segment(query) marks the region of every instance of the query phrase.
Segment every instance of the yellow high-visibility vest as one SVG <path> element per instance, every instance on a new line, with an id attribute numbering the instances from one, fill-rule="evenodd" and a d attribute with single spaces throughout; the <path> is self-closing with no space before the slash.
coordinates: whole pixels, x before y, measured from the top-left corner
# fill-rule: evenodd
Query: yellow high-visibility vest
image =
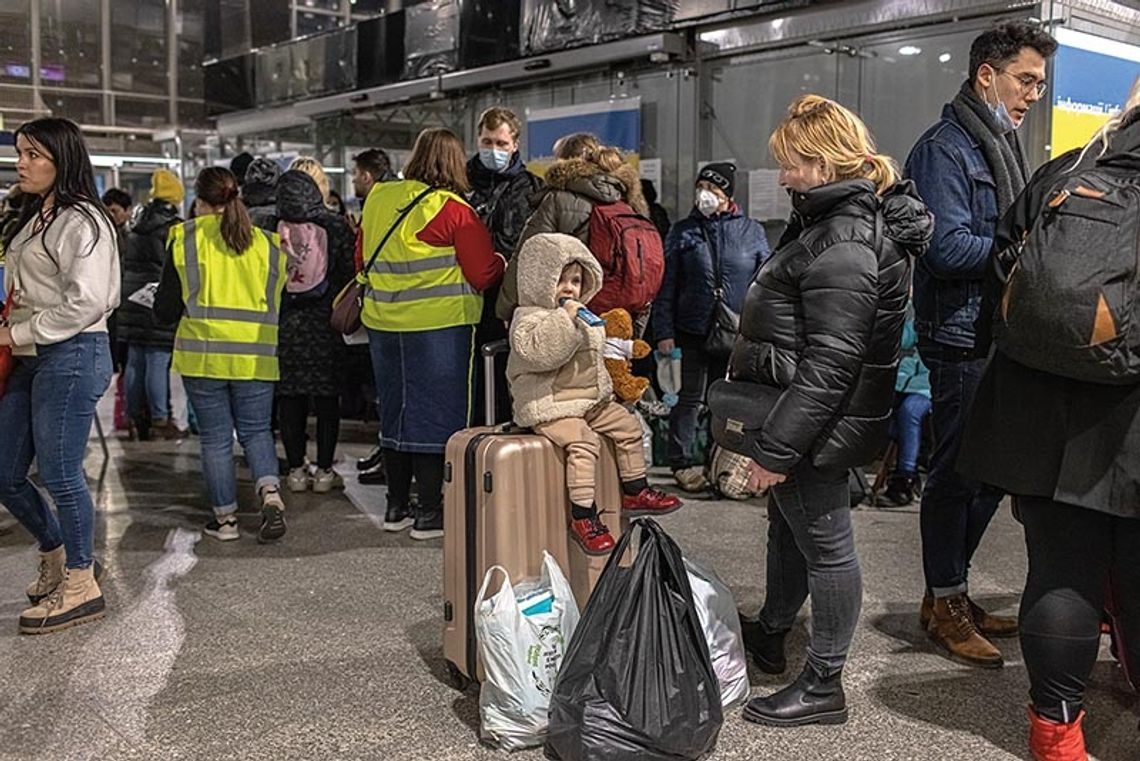
<path id="1" fill-rule="evenodd" d="M 417 236 L 440 212 L 449 199 L 467 205 L 466 201 L 456 194 L 445 190 L 435 190 L 420 200 L 390 237 L 369 271 L 358 276 L 367 285 L 362 312 L 362 324 L 374 330 L 396 332 L 423 331 L 478 323 L 482 312 L 482 296 L 465 280 L 453 246 L 438 247 L 422 242 Z M 377 183 L 367 197 L 362 216 L 363 240 L 362 251 L 365 265 L 402 210 L 414 201 L 427 187 L 423 182 L 406 181 Z"/>
<path id="2" fill-rule="evenodd" d="M 286 256 L 281 249 L 278 236 L 254 228 L 252 245 L 245 251 L 237 255 L 225 245 L 220 233 L 220 215 L 210 214 L 172 227 L 169 239 L 174 263 L 180 278 L 185 311 L 176 332 L 172 369 L 185 376 L 223 380 L 251 380 L 276 381 L 279 377 L 277 354 L 279 315 L 286 278 Z"/>

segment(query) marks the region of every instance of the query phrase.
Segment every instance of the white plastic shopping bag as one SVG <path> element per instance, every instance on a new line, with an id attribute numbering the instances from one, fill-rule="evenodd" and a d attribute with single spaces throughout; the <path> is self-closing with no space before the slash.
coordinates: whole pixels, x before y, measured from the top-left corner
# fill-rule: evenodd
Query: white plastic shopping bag
<path id="1" fill-rule="evenodd" d="M 497 565 L 487 571 L 475 605 L 475 628 L 485 676 L 480 692 L 481 738 L 502 749 L 514 750 L 543 745 L 547 731 L 549 700 L 567 647 L 579 622 L 579 611 L 570 586 L 554 558 L 544 550 L 542 576 L 513 585 L 505 569 Z M 486 598 L 488 588 L 495 574 L 502 574 L 503 582 L 497 594 Z"/>
<path id="2" fill-rule="evenodd" d="M 750 690 L 741 625 L 735 601 L 726 584 L 710 569 L 685 557 L 684 560 L 700 625 L 705 634 L 713 667 L 720 687 L 723 707 L 727 709 L 742 704 L 748 697 Z"/>

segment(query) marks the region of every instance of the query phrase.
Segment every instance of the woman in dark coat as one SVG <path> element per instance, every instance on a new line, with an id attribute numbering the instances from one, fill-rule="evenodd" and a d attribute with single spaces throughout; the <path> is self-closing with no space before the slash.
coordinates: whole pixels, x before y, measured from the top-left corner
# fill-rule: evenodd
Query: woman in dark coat
<path id="1" fill-rule="evenodd" d="M 125 380 L 128 409 L 133 432 L 139 440 L 149 440 L 152 430 L 173 438 L 179 433 L 171 419 L 169 377 L 175 330 L 173 326 L 159 326 L 154 320 L 151 308 L 132 299 L 149 285 L 160 282 L 166 254 L 166 244 L 170 227 L 182 221 L 178 207 L 184 196 L 183 186 L 177 176 L 166 170 L 158 170 L 152 182 L 152 199 L 143 209 L 129 232 L 122 264 L 122 298 L 116 314 L 117 339 L 127 347 Z"/>
<path id="2" fill-rule="evenodd" d="M 1073 380 L 1019 364 L 1003 354 L 999 347 L 984 372 L 968 420 L 958 465 L 962 473 L 1014 494 L 1014 510 L 1024 526 L 1029 565 L 1027 582 L 1020 609 L 1020 638 L 1030 681 L 1030 744 L 1035 758 L 1074 760 L 1086 758 L 1081 727 L 1085 687 L 1098 654 L 1102 613 L 1108 588 L 1114 593 L 1125 638 L 1117 642 L 1118 654 L 1140 675 L 1140 475 L 1140 385 L 1102 385 Z M 988 353 L 993 319 L 1002 290 L 997 271 L 1007 270 L 1018 245 L 1054 192 L 1073 170 L 1108 165 L 1140 181 L 1140 86 L 1129 100 L 1130 110 L 1084 151 L 1073 151 L 1041 167 L 997 228 L 994 253 L 977 326 L 978 352 Z M 1091 272 L 1098 250 L 1087 252 Z"/>
<path id="3" fill-rule="evenodd" d="M 705 342 L 713 322 L 717 291 L 722 292 L 725 304 L 738 315 L 753 276 L 770 254 L 763 227 L 743 213 L 733 199 L 736 168 L 733 164 L 716 162 L 704 166 L 697 176 L 694 206 L 689 216 L 675 224 L 665 241 L 665 272 L 661 288 L 653 304 L 651 326 L 658 353 L 669 357 L 676 346 L 681 349 L 682 377 L 678 403 L 670 410 L 668 462 L 679 485 L 688 492 L 701 491 L 707 487 L 704 464 L 696 454 L 698 418 L 710 382 L 724 376 L 728 356 L 713 356 L 705 351 Z"/>
<path id="4" fill-rule="evenodd" d="M 278 415 L 282 438 L 290 470 L 286 483 L 291 492 L 303 491 L 311 485 L 314 491 L 325 492 L 344 484 L 332 469 L 339 432 L 340 413 L 339 400 L 345 345 L 343 339 L 329 324 L 334 297 L 354 275 L 354 235 L 346 219 L 327 208 L 318 185 L 307 173 L 291 169 L 282 175 L 276 186 L 276 216 L 279 228 L 287 224 L 312 224 L 325 231 L 327 242 L 327 284 L 319 297 L 285 293 L 279 329 L 279 350 L 280 380 L 277 387 Z M 317 459 L 315 472 L 309 473 L 305 468 L 307 416 L 311 407 L 315 408 L 317 423 Z"/>
<path id="5" fill-rule="evenodd" d="M 765 602 L 758 620 L 745 634 L 745 645 L 761 670 L 780 674 L 786 667 L 784 640 L 807 596 L 811 596 L 812 618 L 806 665 L 796 681 L 773 695 L 752 700 L 743 711 L 745 720 L 778 727 L 815 723 L 844 723 L 848 715 L 841 677 L 861 607 L 862 583 L 850 517 L 847 469 L 870 461 L 884 441 L 892 404 L 913 256 L 926 251 L 934 221 L 910 183 L 899 183 L 896 165 L 889 157 L 878 155 L 862 121 L 837 103 L 811 94 L 796 100 L 768 144 L 780 165 L 780 184 L 791 191 L 794 215 L 777 249 L 759 271 L 744 302 L 739 335 L 729 361 L 729 377 L 761 385 L 753 405 L 769 399 L 771 408 L 752 446 L 752 486 L 770 488 Z"/>

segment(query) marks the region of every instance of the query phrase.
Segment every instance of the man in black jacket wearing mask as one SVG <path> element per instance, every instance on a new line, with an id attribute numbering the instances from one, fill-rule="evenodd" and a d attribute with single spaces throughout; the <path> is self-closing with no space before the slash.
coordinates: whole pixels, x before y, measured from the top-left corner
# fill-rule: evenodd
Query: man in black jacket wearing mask
<path id="1" fill-rule="evenodd" d="M 509 261 L 515 252 L 519 237 L 532 210 L 531 199 L 542 187 L 542 181 L 526 169 L 519 153 L 520 120 L 512 110 L 496 106 L 483 111 L 479 120 L 478 153 L 469 160 L 467 167 L 468 179 L 472 189 L 468 200 L 492 234 L 495 250 Z M 494 310 L 499 288 L 495 286 L 484 294 L 484 312 L 475 338 L 480 345 L 507 337 L 506 326 L 495 317 Z M 496 363 L 496 422 L 505 422 L 510 417 L 510 401 L 506 382 L 504 353 Z M 481 372 L 478 376 L 475 410 L 481 410 L 486 397 Z"/>

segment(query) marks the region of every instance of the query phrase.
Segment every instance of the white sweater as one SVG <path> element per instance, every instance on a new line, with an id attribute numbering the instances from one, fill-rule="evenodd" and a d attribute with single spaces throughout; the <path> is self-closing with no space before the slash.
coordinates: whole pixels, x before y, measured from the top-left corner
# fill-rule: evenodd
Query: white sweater
<path id="1" fill-rule="evenodd" d="M 11 335 L 17 353 L 28 353 L 37 344 L 45 345 L 59 343 L 84 332 L 106 332 L 108 315 L 119 305 L 121 278 L 116 234 L 104 215 L 88 204 L 88 210 L 96 223 L 75 208 L 63 209 L 45 235 L 34 231 L 34 219 L 18 232 L 7 252 L 4 289 L 6 293 L 14 286 L 17 294 L 11 320 Z"/>

